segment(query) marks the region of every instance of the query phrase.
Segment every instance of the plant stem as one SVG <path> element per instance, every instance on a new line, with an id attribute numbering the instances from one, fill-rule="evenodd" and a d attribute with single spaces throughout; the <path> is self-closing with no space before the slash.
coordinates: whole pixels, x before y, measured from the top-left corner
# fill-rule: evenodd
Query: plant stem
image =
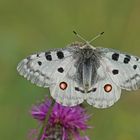
<path id="1" fill-rule="evenodd" d="M 46 115 L 43 125 L 38 136 L 37 140 L 41 140 L 43 134 L 46 126 L 49 120 L 50 114 L 52 112 L 55 102 L 52 98 L 52 103 L 49 109 L 47 114 Z"/>

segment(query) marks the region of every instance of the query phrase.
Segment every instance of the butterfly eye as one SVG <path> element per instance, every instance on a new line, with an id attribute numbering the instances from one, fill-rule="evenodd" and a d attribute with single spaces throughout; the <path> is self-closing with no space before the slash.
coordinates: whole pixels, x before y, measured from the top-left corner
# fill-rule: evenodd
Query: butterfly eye
<path id="1" fill-rule="evenodd" d="M 59 85 L 59 87 L 63 90 L 65 90 L 67 87 L 67 83 L 65 82 L 61 82 Z"/>
<path id="2" fill-rule="evenodd" d="M 106 84 L 104 87 L 104 89 L 106 92 L 110 92 L 112 90 L 112 86 L 110 84 Z"/>

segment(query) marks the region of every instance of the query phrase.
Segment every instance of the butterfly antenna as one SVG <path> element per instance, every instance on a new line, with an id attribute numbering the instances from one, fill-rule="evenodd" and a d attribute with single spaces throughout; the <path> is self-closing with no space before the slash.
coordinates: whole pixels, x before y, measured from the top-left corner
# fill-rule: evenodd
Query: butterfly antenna
<path id="1" fill-rule="evenodd" d="M 89 44 L 93 41 L 100 37 L 100 36 L 104 34 L 104 32 L 102 32 L 100 33 L 89 41 Z"/>
<path id="2" fill-rule="evenodd" d="M 87 43 L 90 43 L 80 35 L 75 31 L 72 32 L 76 35 L 76 36 L 82 40 Z"/>
<path id="3" fill-rule="evenodd" d="M 100 37 L 100 36 L 104 34 L 104 32 L 102 32 L 100 33 L 89 41 L 88 41 L 85 39 L 75 31 L 73 31 L 74 34 L 82 40 L 86 42 L 86 44 L 89 44 L 93 41 Z"/>

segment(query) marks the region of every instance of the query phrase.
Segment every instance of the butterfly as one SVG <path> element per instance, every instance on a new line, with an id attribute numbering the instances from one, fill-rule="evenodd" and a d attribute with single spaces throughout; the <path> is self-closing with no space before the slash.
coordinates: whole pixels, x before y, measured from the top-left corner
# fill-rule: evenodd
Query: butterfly
<path id="1" fill-rule="evenodd" d="M 88 104 L 89 104 L 97 108 L 106 108 L 111 107 L 114 103 L 118 101 L 121 95 L 121 90 L 124 89 L 129 91 L 132 90 L 136 90 L 140 88 L 140 58 L 136 56 L 130 55 L 113 49 L 98 47 L 93 47 L 89 42 L 83 43 L 77 42 L 69 45 L 65 48 L 61 48 L 38 53 L 29 56 L 21 61 L 18 65 L 17 69 L 20 75 L 22 75 L 33 83 L 41 87 L 47 88 L 49 87 L 51 95 L 57 102 L 65 106 L 74 106 L 79 104 L 86 100 Z"/>

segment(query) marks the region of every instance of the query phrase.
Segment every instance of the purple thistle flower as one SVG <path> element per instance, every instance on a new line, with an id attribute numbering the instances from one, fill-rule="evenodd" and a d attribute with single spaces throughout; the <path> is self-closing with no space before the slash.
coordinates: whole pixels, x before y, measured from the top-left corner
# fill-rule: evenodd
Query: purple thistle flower
<path id="1" fill-rule="evenodd" d="M 73 140 L 71 139 L 80 140 L 88 140 L 90 139 L 86 136 L 82 137 L 81 138 L 79 130 L 85 131 L 85 130 L 90 127 L 86 124 L 88 119 L 89 119 L 89 115 L 86 114 L 85 109 L 79 106 L 71 107 L 66 107 L 61 105 L 57 103 L 54 104 L 50 113 L 51 114 L 47 114 L 49 113 L 49 109 L 51 106 L 52 102 L 51 100 L 47 98 L 44 102 L 38 105 L 33 106 L 31 113 L 33 117 L 34 118 L 38 120 L 43 126 L 43 124 L 45 121 L 46 116 L 49 115 L 47 124 L 45 124 L 45 128 L 43 133 L 42 136 L 41 140 L 55 140 L 53 139 L 60 140 Z M 37 140 L 36 138 L 33 140 Z"/>
<path id="2" fill-rule="evenodd" d="M 36 119 L 40 121 L 44 121 L 46 116 L 46 114 L 47 114 L 52 102 L 50 102 L 52 101 L 47 98 L 46 101 L 38 105 L 32 107 L 31 113 L 34 119 Z"/>

